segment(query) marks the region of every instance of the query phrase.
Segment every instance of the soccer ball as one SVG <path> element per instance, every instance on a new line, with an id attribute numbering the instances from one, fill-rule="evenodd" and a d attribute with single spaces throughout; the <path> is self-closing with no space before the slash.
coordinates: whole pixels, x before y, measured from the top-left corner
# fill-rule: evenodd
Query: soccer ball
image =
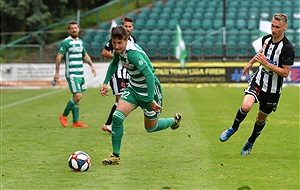
<path id="1" fill-rule="evenodd" d="M 84 172 L 88 170 L 91 164 L 90 158 L 88 154 L 82 151 L 76 151 L 69 157 L 68 162 L 69 167 L 74 171 L 79 172 Z"/>

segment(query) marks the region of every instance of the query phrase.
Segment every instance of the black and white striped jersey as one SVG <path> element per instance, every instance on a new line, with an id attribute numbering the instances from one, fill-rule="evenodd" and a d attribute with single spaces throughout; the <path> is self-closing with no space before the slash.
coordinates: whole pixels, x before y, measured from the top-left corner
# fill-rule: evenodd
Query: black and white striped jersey
<path id="1" fill-rule="evenodd" d="M 295 53 L 293 45 L 290 42 L 285 36 L 282 40 L 276 43 L 272 43 L 272 35 L 267 35 L 262 38 L 262 46 L 263 52 L 261 52 L 265 55 L 268 62 L 273 64 L 274 65 L 282 68 L 284 64 L 285 65 L 293 65 L 294 61 Z M 277 74 L 266 67 L 262 65 L 260 65 L 257 71 L 253 74 L 252 79 L 253 82 L 257 83 L 260 87 L 262 91 L 269 93 L 275 93 L 280 94 L 282 90 L 283 81 L 283 77 Z"/>
<path id="2" fill-rule="evenodd" d="M 128 74 L 126 69 L 121 62 L 120 64 L 119 62 L 118 68 L 113 76 L 113 78 L 119 78 L 128 79 Z M 114 49 L 113 48 L 111 38 L 107 44 L 106 44 L 104 48 L 108 51 L 112 53 L 114 52 Z M 129 35 L 129 40 L 133 42 L 137 42 L 136 41 L 135 37 L 131 35 L 130 37 Z"/>

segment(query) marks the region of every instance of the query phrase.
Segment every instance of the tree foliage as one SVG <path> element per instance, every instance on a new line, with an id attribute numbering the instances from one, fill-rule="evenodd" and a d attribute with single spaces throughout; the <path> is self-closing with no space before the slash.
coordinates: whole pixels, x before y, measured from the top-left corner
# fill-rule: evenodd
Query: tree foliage
<path id="1" fill-rule="evenodd" d="M 30 31 L 36 30 L 42 27 L 51 20 L 51 14 L 48 7 L 42 1 L 38 0 L 20 0 L 16 1 L 6 0 L 1 0 L 1 32 Z"/>
<path id="2" fill-rule="evenodd" d="M 16 32 L 30 32 L 38 30 L 44 27 L 53 23 L 58 22 L 70 15 L 75 16 L 78 7 L 84 10 L 89 10 L 96 7 L 100 6 L 108 2 L 110 0 L 88 0 L 90 1 L 82 0 L 0 0 L 1 12 L 1 33 L 9 33 L 9 35 L 1 35 L 1 43 L 7 43 L 11 40 L 11 36 Z"/>

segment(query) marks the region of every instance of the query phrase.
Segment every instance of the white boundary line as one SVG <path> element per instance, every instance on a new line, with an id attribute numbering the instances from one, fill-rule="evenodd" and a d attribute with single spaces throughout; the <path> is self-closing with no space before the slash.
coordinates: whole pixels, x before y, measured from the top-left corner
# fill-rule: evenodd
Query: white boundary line
<path id="1" fill-rule="evenodd" d="M 54 94 L 63 91 L 61 90 L 57 90 L 55 91 L 43 94 L 30 98 L 26 99 L 16 102 L 12 103 L 7 105 L 1 106 L 0 107 L 1 110 L 6 108 L 21 104 L 27 102 L 32 101 L 30 100 L 35 100 L 40 98 Z"/>

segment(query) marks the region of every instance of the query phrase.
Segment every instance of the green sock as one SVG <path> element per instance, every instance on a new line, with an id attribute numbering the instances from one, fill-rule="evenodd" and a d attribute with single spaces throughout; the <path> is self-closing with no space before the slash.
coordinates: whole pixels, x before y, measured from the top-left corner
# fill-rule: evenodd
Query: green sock
<path id="1" fill-rule="evenodd" d="M 64 116 L 68 116 L 70 112 L 75 104 L 75 102 L 73 98 L 71 98 L 68 102 L 64 110 L 63 114 Z"/>
<path id="2" fill-rule="evenodd" d="M 125 118 L 126 117 L 124 113 L 118 110 L 116 110 L 113 115 L 112 128 L 111 137 L 112 135 L 112 141 L 113 153 L 117 155 L 119 155 L 120 154 L 121 142 L 123 135 L 124 130 L 123 123 L 123 122 Z"/>
<path id="3" fill-rule="evenodd" d="M 75 104 L 72 109 L 73 121 L 74 123 L 79 121 L 79 105 L 77 104 Z"/>
<path id="4" fill-rule="evenodd" d="M 151 128 L 148 128 L 146 129 L 149 133 L 158 131 L 163 130 L 170 127 L 171 126 L 175 124 L 175 122 L 173 118 L 159 118 L 158 121 L 157 125 Z"/>

